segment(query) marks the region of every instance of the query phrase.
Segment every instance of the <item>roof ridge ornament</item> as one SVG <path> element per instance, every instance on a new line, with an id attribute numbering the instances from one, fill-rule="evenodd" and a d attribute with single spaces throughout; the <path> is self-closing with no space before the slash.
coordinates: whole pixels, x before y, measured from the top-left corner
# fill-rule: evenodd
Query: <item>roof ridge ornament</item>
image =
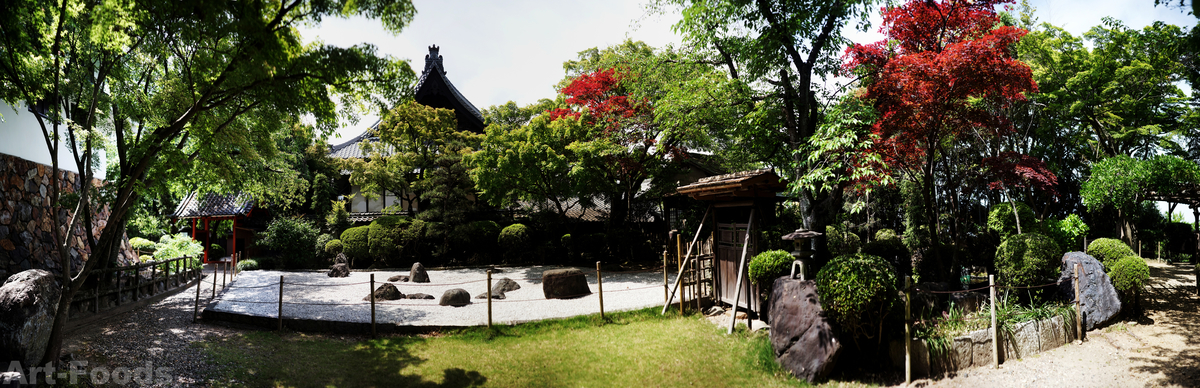
<path id="1" fill-rule="evenodd" d="M 442 57 L 439 53 L 440 48 L 436 45 L 430 45 L 428 48 L 430 53 L 425 56 L 425 72 L 429 72 L 430 68 L 435 63 L 440 71 L 442 75 L 446 74 L 446 72 L 443 65 L 443 61 Z"/>

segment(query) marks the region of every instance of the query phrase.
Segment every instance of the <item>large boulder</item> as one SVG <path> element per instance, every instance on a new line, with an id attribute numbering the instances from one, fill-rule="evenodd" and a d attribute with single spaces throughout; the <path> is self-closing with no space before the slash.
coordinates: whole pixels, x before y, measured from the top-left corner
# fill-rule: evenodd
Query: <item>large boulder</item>
<path id="1" fill-rule="evenodd" d="M 546 299 L 565 299 L 581 297 L 591 294 L 585 274 L 580 269 L 574 268 L 558 269 L 548 270 L 543 273 L 542 282 L 544 295 Z"/>
<path id="2" fill-rule="evenodd" d="M 834 368 L 841 346 L 822 308 L 816 285 L 813 280 L 802 281 L 784 276 L 775 280 L 770 298 L 772 305 L 769 312 L 770 321 L 772 325 L 769 338 L 776 357 L 781 366 L 797 377 L 812 382 L 824 379 Z"/>
<path id="3" fill-rule="evenodd" d="M 0 362 L 18 361 L 27 366 L 36 366 L 42 358 L 48 343 L 61 292 L 52 274 L 44 270 L 33 269 L 18 273 L 8 278 L 0 289 Z"/>
<path id="4" fill-rule="evenodd" d="M 514 291 L 520 289 L 520 285 L 511 279 L 506 277 L 493 284 L 489 292 L 479 294 L 476 298 L 479 299 L 486 299 L 490 293 L 493 299 L 506 299 L 505 292 Z"/>
<path id="5" fill-rule="evenodd" d="M 430 279 L 427 272 L 425 268 L 421 263 L 418 262 L 413 264 L 410 271 L 410 275 L 409 280 L 415 283 L 429 283 Z"/>
<path id="6" fill-rule="evenodd" d="M 330 270 L 327 274 L 328 277 L 339 277 L 341 278 L 348 277 L 350 273 L 349 266 L 344 263 L 337 263 L 332 266 Z"/>
<path id="7" fill-rule="evenodd" d="M 388 283 L 384 283 L 378 287 L 373 293 L 375 297 L 375 301 L 387 301 L 392 300 L 405 299 L 405 295 L 396 288 L 394 284 Z M 371 296 L 369 295 L 363 298 L 364 301 L 371 301 Z"/>
<path id="8" fill-rule="evenodd" d="M 1079 295 L 1082 303 L 1083 321 L 1086 329 L 1090 330 L 1102 326 L 1115 318 L 1121 310 L 1122 306 L 1116 291 L 1112 284 L 1101 263 L 1093 257 L 1081 252 L 1069 252 L 1062 257 L 1063 265 L 1058 282 L 1058 293 L 1067 300 L 1074 300 L 1075 294 L 1073 280 L 1075 263 L 1082 264 Z"/>
<path id="9" fill-rule="evenodd" d="M 349 260 L 348 259 L 344 253 L 339 252 L 336 256 L 334 260 L 335 265 L 336 264 L 349 264 Z"/>
<path id="10" fill-rule="evenodd" d="M 439 305 L 446 306 L 453 306 L 457 307 L 464 306 L 471 303 L 469 293 L 465 290 L 460 288 L 456 288 L 445 291 L 443 295 L 439 301 Z"/>

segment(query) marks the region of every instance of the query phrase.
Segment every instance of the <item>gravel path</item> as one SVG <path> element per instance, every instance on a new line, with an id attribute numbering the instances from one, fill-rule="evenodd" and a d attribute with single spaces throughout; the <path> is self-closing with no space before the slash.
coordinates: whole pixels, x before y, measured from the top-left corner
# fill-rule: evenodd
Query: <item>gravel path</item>
<path id="1" fill-rule="evenodd" d="M 325 273 L 305 272 L 251 271 L 242 273 L 220 296 L 212 310 L 254 316 L 277 317 L 279 276 L 284 276 L 284 317 L 345 322 L 370 323 L 370 302 L 361 300 L 370 293 L 370 272 L 352 272 L 348 278 L 329 278 Z M 423 293 L 439 298 L 448 289 L 461 288 L 473 295 L 472 304 L 461 307 L 440 306 L 437 299 L 407 299 L 376 303 L 376 318 L 378 322 L 410 326 L 477 326 L 486 324 L 487 304 L 485 299 L 473 299 L 486 291 L 486 269 L 428 270 L 431 283 L 393 282 L 402 294 Z M 564 267 L 535 266 L 531 267 L 503 267 L 493 274 L 493 283 L 507 277 L 520 284 L 520 289 L 506 293 L 506 300 L 493 300 L 493 323 L 515 323 L 598 313 L 600 302 L 594 269 L 580 268 L 586 275 L 593 294 L 573 299 L 545 299 L 540 285 L 543 271 Z M 652 270 L 639 272 L 603 272 L 604 304 L 606 312 L 631 310 L 660 305 L 663 300 L 662 272 Z M 408 275 L 408 271 L 398 272 L 375 272 L 376 288 L 393 275 Z"/>
<path id="2" fill-rule="evenodd" d="M 949 387 L 1200 387 L 1200 299 L 1195 294 L 1195 278 L 1185 265 L 1173 266 L 1149 259 L 1153 284 L 1143 298 L 1146 316 L 1136 321 L 1122 322 L 1088 332 L 1083 344 L 1071 344 L 1021 360 L 1006 362 L 997 369 L 985 367 L 961 371 L 956 375 L 936 380 L 922 380 L 914 382 L 914 386 Z"/>

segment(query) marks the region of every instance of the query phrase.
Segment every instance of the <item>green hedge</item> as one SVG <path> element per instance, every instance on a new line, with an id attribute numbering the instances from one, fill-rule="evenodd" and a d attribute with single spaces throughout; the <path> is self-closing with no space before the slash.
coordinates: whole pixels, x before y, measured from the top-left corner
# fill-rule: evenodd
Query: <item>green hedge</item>
<path id="1" fill-rule="evenodd" d="M 368 242 L 369 226 L 360 226 L 346 229 L 341 235 L 340 239 L 343 245 L 343 252 L 352 263 L 357 260 L 363 262 L 369 261 L 369 247 Z"/>
<path id="2" fill-rule="evenodd" d="M 995 260 L 996 269 L 999 273 L 1002 284 L 1014 286 L 1032 286 L 1041 284 L 1057 275 L 1061 266 L 1062 250 L 1054 240 L 1044 235 L 1036 233 L 1025 233 L 1017 235 L 1011 235 L 1004 239 L 996 251 Z"/>
<path id="3" fill-rule="evenodd" d="M 401 234 L 406 227 L 410 225 L 411 220 L 407 218 L 398 216 L 382 216 L 371 222 L 368 231 L 368 252 L 374 264 L 379 265 L 385 263 L 390 259 L 394 261 L 398 260 L 402 246 L 398 243 L 402 238 Z"/>
<path id="4" fill-rule="evenodd" d="M 277 253 L 280 258 L 279 264 L 288 269 L 310 269 L 318 267 L 316 251 L 314 250 L 319 232 L 318 228 L 310 222 L 299 218 L 278 218 L 270 223 L 261 235 L 260 244 L 269 248 Z"/>
<path id="5" fill-rule="evenodd" d="M 877 231 L 875 235 L 875 241 L 883 241 L 894 240 L 898 241 L 900 240 L 898 236 L 894 230 L 885 228 Z"/>
<path id="6" fill-rule="evenodd" d="M 988 220 L 988 229 L 999 234 L 1002 239 L 1011 235 L 1017 233 L 1017 229 L 1016 218 L 1013 214 L 1013 208 L 1014 204 L 1008 202 L 994 204 L 989 211 Z M 1035 214 L 1029 206 L 1023 203 L 1018 202 L 1014 205 L 1017 209 L 1021 223 L 1021 232 L 1027 233 L 1034 232 L 1037 224 L 1037 219 Z"/>
<path id="7" fill-rule="evenodd" d="M 1087 254 L 1092 256 L 1104 264 L 1106 268 L 1111 266 L 1117 260 L 1127 256 L 1138 256 L 1133 250 L 1123 242 L 1119 240 L 1110 238 L 1101 238 L 1093 241 L 1088 245 Z"/>
<path id="8" fill-rule="evenodd" d="M 156 243 L 147 239 L 139 237 L 134 237 L 129 239 L 129 242 L 133 249 L 140 251 L 145 252 L 153 253 L 156 248 Z"/>
<path id="9" fill-rule="evenodd" d="M 530 238 L 528 229 L 525 225 L 517 223 L 505 227 L 498 235 L 498 242 L 500 246 L 508 250 L 522 250 L 528 246 Z"/>
<path id="10" fill-rule="evenodd" d="M 780 250 L 770 250 L 756 255 L 752 258 L 748 266 L 748 273 L 750 281 L 756 285 L 765 286 L 770 286 L 775 279 L 789 273 L 793 262 L 795 259 L 791 254 L 786 251 Z"/>
<path id="11" fill-rule="evenodd" d="M 343 251 L 343 244 L 341 240 L 336 239 L 330 241 L 325 245 L 324 250 L 328 256 L 335 256 Z"/>
<path id="12" fill-rule="evenodd" d="M 823 267 L 817 275 L 816 282 L 823 309 L 828 313 L 829 317 L 839 324 L 844 331 L 854 336 L 875 335 L 882 322 L 885 313 L 891 309 L 897 298 L 897 277 L 895 268 L 885 260 L 876 256 L 861 254 L 837 256 Z"/>
<path id="13" fill-rule="evenodd" d="M 1110 277 L 1114 287 L 1122 294 L 1128 296 L 1135 294 L 1146 287 L 1149 281 L 1150 275 L 1148 266 L 1142 258 L 1135 255 L 1131 255 L 1115 260 L 1108 269 L 1108 276 Z"/>
<path id="14" fill-rule="evenodd" d="M 859 253 L 861 246 L 861 240 L 858 235 L 841 226 L 835 225 L 827 225 L 826 232 L 828 248 L 834 256 L 839 256 Z"/>

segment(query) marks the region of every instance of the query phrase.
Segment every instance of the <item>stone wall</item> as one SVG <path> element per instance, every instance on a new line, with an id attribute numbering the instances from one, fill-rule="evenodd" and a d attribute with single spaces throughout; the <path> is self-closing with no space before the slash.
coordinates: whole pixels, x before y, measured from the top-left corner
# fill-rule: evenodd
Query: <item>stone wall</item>
<path id="1" fill-rule="evenodd" d="M 926 376 L 945 373 L 973 367 L 992 366 L 992 342 L 991 329 L 981 329 L 955 338 L 951 344 L 948 354 L 930 354 L 927 344 L 922 340 L 912 340 L 912 367 L 914 376 Z M 1012 333 L 1000 332 L 1000 363 L 1010 360 L 1016 360 L 1053 349 L 1075 340 L 1074 321 L 1064 322 L 1063 317 L 1057 316 L 1045 320 L 1024 322 L 1017 324 Z M 904 341 L 891 341 L 890 346 L 890 355 L 894 366 L 904 368 Z"/>
<path id="2" fill-rule="evenodd" d="M 57 276 L 62 273 L 52 229 L 55 224 L 50 203 L 52 167 L 6 154 L 0 154 L 0 284 L 11 275 L 30 269 L 44 269 Z M 94 213 L 92 225 L 88 229 L 77 225 L 73 230 L 71 251 L 72 267 L 77 270 L 90 255 L 85 234 L 89 229 L 97 238 L 107 222 L 109 211 L 106 207 Z M 78 174 L 64 170 L 59 172 L 60 186 L 63 193 L 76 192 L 79 186 Z M 122 264 L 135 263 L 137 258 L 126 237 L 118 257 Z M 68 220 L 69 210 L 61 210 L 62 219 Z M 94 180 L 92 184 L 101 185 L 102 181 Z"/>

